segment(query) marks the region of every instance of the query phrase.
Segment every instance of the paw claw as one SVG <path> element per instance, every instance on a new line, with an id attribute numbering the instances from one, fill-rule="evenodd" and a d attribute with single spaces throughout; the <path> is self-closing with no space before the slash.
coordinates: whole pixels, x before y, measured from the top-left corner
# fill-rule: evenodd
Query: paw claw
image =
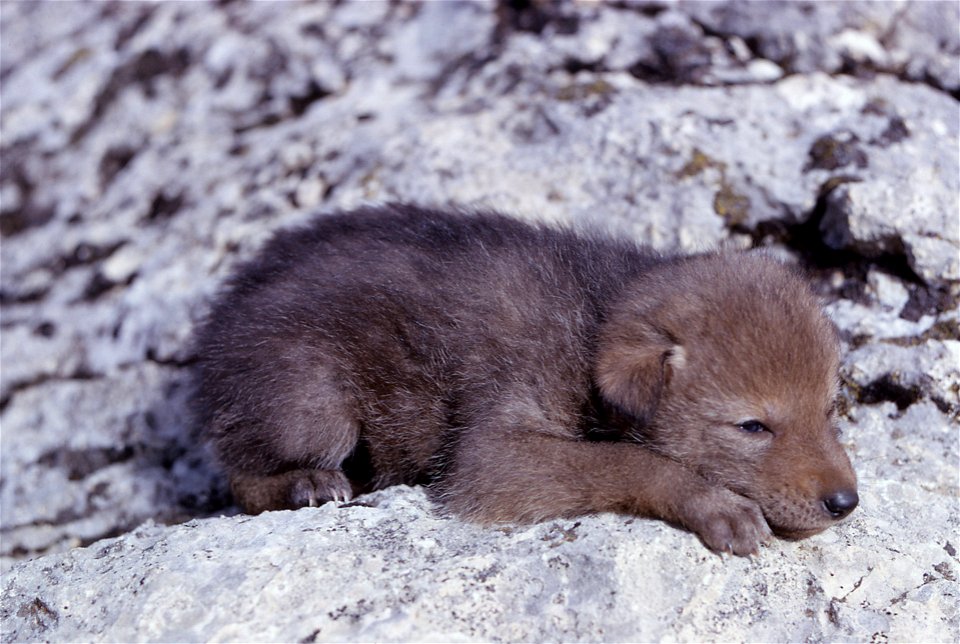
<path id="1" fill-rule="evenodd" d="M 305 507 L 318 507 L 327 502 L 341 503 L 350 489 L 350 484 L 343 472 L 336 470 L 300 470 L 295 473 L 295 478 L 290 485 L 289 492 L 290 505 L 294 508 Z"/>
<path id="2" fill-rule="evenodd" d="M 771 531 L 759 508 L 755 502 L 723 488 L 708 488 L 701 496 L 693 498 L 685 510 L 684 524 L 699 536 L 706 546 L 722 555 L 748 556 L 758 554 L 760 544 L 767 542 L 772 535 Z"/>

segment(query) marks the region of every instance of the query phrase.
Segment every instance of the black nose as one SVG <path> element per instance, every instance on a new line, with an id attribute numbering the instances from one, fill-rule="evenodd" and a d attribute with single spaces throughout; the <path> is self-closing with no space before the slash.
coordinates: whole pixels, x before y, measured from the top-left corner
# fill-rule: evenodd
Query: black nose
<path id="1" fill-rule="evenodd" d="M 824 506 L 834 519 L 839 519 L 849 514 L 858 504 L 859 500 L 857 492 L 852 490 L 840 490 L 823 499 Z"/>

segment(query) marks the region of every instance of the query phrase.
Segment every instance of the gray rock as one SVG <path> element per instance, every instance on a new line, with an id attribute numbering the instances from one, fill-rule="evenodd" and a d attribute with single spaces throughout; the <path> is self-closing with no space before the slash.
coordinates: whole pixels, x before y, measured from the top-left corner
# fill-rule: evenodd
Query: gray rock
<path id="1" fill-rule="evenodd" d="M 185 398 L 188 390 L 178 369 L 146 363 L 117 371 L 115 376 L 92 375 L 80 378 L 51 379 L 18 392 L 3 411 L 4 430 L 0 436 L 0 461 L 3 471 L 3 483 L 0 487 L 0 523 L 3 527 L 3 556 L 81 545 L 130 529 L 148 518 L 172 522 L 223 504 L 224 488 L 209 456 L 189 424 Z"/>
<path id="2" fill-rule="evenodd" d="M 935 503 L 943 491 L 865 477 L 864 512 L 841 528 L 800 544 L 777 542 L 755 559 L 724 559 L 707 553 L 693 537 L 654 522 L 607 515 L 521 527 L 481 528 L 435 515 L 420 490 L 398 487 L 345 506 L 196 521 L 170 528 L 147 524 L 122 537 L 17 566 L 4 583 L 0 601 L 5 640 L 170 641 L 277 640 L 290 641 L 651 641 L 669 639 L 797 641 L 863 638 L 871 633 L 897 640 L 938 640 L 956 633 L 955 578 L 959 572 L 950 535 L 936 528 L 957 512 L 955 506 Z M 927 521 L 909 521 L 914 512 L 922 512 Z M 886 546 L 872 546 L 878 536 Z"/>
<path id="3" fill-rule="evenodd" d="M 4 573 L 0 610 L 4 640 L 45 639 L 633 640 L 638 639 L 957 639 L 957 527 L 958 299 L 957 7 L 948 3 L 751 3 L 532 4 L 355 2 L 279 5 L 0 3 L 0 76 L 3 86 L 0 186 L 0 552 Z M 849 351 L 843 365 L 845 433 L 862 481 L 862 505 L 847 524 L 801 544 L 775 543 L 754 561 L 720 561 L 686 534 L 655 522 L 609 516 L 498 530 L 467 525 L 431 512 L 420 490 L 396 489 L 375 495 L 363 506 L 171 523 L 234 511 L 187 408 L 192 331 L 222 279 L 278 228 L 300 223 L 317 212 L 386 200 L 501 208 L 523 217 L 605 228 L 669 250 L 758 245 L 826 267 L 819 282 Z"/>
<path id="4" fill-rule="evenodd" d="M 932 77 L 939 88 L 955 93 L 960 89 L 960 39 L 956 27 L 960 19 L 960 8 L 954 3 L 906 2 L 855 2 L 833 3 L 782 1 L 766 2 L 760 5 L 743 0 L 720 2 L 694 0 L 680 4 L 684 10 L 713 33 L 736 36 L 751 42 L 757 55 L 775 62 L 791 72 L 808 73 L 818 70 L 833 73 L 841 70 L 868 75 L 877 71 L 892 73 L 916 80 Z"/>
<path id="5" fill-rule="evenodd" d="M 956 222 L 960 206 L 957 191 L 952 188 L 960 171 L 957 153 L 941 141 L 957 139 L 958 113 L 956 102 L 938 104 L 937 100 L 942 94 L 931 94 L 929 103 L 918 96 L 912 107 L 891 105 L 877 100 L 865 106 L 861 127 L 845 129 L 858 141 L 844 144 L 836 137 L 823 139 L 822 154 L 811 153 L 811 165 L 834 170 L 836 176 L 843 167 L 842 183 L 829 193 L 821 225 L 826 243 L 833 248 L 850 249 L 867 256 L 906 254 L 912 268 L 926 281 L 957 280 L 960 276 L 960 257 L 956 251 L 960 240 L 960 229 Z M 855 149 L 861 141 L 868 142 L 863 148 L 862 169 L 856 151 L 851 158 L 843 149 L 844 145 Z M 905 166 L 902 161 L 903 154 L 918 158 L 918 162 Z M 921 129 L 915 126 L 921 120 L 926 123 Z"/>
<path id="6" fill-rule="evenodd" d="M 441 76 L 449 66 L 458 64 L 461 59 L 486 46 L 492 36 L 495 19 L 490 2 L 436 2 L 415 5 L 417 16 L 400 29 L 392 43 L 390 51 L 394 58 L 397 72 L 402 79 L 434 80 Z"/>

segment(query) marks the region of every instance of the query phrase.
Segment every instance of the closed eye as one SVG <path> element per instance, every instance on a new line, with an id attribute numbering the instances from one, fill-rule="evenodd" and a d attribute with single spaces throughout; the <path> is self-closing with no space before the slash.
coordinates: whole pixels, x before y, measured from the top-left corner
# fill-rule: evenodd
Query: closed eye
<path id="1" fill-rule="evenodd" d="M 737 424 L 738 428 L 747 433 L 751 433 L 753 434 L 771 431 L 762 422 L 755 420 L 749 420 Z"/>

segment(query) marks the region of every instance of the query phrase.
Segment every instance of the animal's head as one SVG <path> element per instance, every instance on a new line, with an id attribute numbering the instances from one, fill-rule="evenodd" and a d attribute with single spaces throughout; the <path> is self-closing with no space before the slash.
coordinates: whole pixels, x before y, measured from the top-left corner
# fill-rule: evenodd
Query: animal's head
<path id="1" fill-rule="evenodd" d="M 757 502 L 774 532 L 787 538 L 803 538 L 823 530 L 849 514 L 858 503 L 855 473 L 839 441 L 834 406 L 837 394 L 838 344 L 836 333 L 804 281 L 777 261 L 757 254 L 724 253 L 701 255 L 666 264 L 635 282 L 610 314 L 601 334 L 595 377 L 602 397 L 637 420 L 637 429 L 653 449 L 698 471 L 701 475 Z"/>

